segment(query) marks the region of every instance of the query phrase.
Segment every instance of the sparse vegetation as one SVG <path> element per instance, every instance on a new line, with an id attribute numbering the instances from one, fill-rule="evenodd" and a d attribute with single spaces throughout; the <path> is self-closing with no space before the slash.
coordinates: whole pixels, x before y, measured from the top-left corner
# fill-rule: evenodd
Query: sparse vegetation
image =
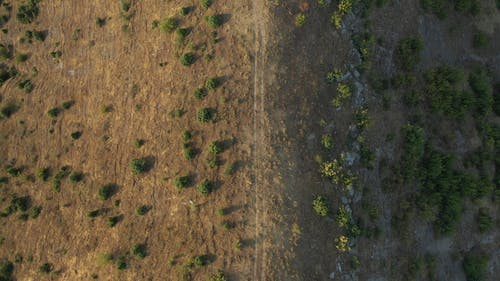
<path id="1" fill-rule="evenodd" d="M 195 61 L 195 55 L 192 53 L 186 53 L 182 55 L 180 61 L 183 66 L 188 66 L 192 65 Z"/>
<path id="2" fill-rule="evenodd" d="M 197 187 L 196 187 L 198 191 L 199 192 L 204 195 L 208 195 L 212 190 L 212 183 L 209 181 L 205 179 L 204 181 L 197 185 Z"/>
<path id="3" fill-rule="evenodd" d="M 112 196 L 116 189 L 116 186 L 113 184 L 108 184 L 101 186 L 98 192 L 98 195 L 101 200 L 107 200 Z"/>
<path id="4" fill-rule="evenodd" d="M 329 205 L 327 201 L 326 197 L 322 196 L 316 196 L 312 203 L 314 212 L 319 216 L 324 217 L 328 215 L 329 211 Z"/>
<path id="5" fill-rule="evenodd" d="M 208 108 L 203 108 L 198 111 L 197 116 L 198 121 L 205 123 L 212 121 L 213 115 L 212 111 Z"/>
<path id="6" fill-rule="evenodd" d="M 191 180 L 190 176 L 180 176 L 182 177 L 177 177 L 175 180 L 175 185 L 177 189 L 180 189 L 188 187 L 190 184 Z"/>
<path id="7" fill-rule="evenodd" d="M 130 167 L 134 175 L 138 175 L 147 172 L 148 168 L 147 161 L 145 158 L 135 158 L 137 159 L 132 159 L 130 163 Z"/>
<path id="8" fill-rule="evenodd" d="M 29 24 L 34 22 L 34 21 L 38 16 L 40 11 L 38 6 L 39 0 L 27 0 L 24 4 L 20 5 L 17 12 L 16 17 L 18 21 L 24 24 Z"/>
<path id="9" fill-rule="evenodd" d="M 214 29 L 219 27 L 223 24 L 223 20 L 222 15 L 216 14 L 217 15 L 212 15 L 208 16 L 205 18 L 209 27 L 214 28 Z"/>
<path id="10" fill-rule="evenodd" d="M 136 257 L 140 259 L 144 259 L 147 255 L 147 249 L 145 244 L 136 244 L 132 247 L 131 252 L 135 257 Z"/>

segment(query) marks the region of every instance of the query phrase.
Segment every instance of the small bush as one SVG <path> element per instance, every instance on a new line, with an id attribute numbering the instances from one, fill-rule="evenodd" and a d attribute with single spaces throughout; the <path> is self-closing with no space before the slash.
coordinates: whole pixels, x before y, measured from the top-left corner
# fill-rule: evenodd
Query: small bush
<path id="1" fill-rule="evenodd" d="M 47 114 L 52 118 L 56 118 L 61 112 L 61 110 L 57 107 L 55 107 L 47 111 Z"/>
<path id="2" fill-rule="evenodd" d="M 202 8 L 207 9 L 212 5 L 213 1 L 214 0 L 200 0 L 200 5 L 201 3 Z"/>
<path id="3" fill-rule="evenodd" d="M 46 168 L 41 168 L 37 170 L 36 174 L 38 178 L 45 182 L 47 181 L 50 176 L 50 168 Z"/>
<path id="4" fill-rule="evenodd" d="M 90 211 L 87 213 L 87 217 L 91 218 L 95 218 L 96 217 L 100 214 L 100 210 L 92 210 L 94 211 Z"/>
<path id="5" fill-rule="evenodd" d="M 189 131 L 183 131 L 182 135 L 181 136 L 182 141 L 185 142 L 186 142 L 192 138 L 192 133 Z"/>
<path id="6" fill-rule="evenodd" d="M 494 224 L 493 218 L 489 215 L 486 209 L 481 208 L 477 216 L 477 221 L 480 233 L 484 233 L 489 231 L 493 228 Z"/>
<path id="7" fill-rule="evenodd" d="M 333 148 L 333 138 L 331 134 L 323 134 L 321 140 L 321 144 L 322 144 L 324 148 L 329 149 Z"/>
<path id="8" fill-rule="evenodd" d="M 223 24 L 223 20 L 222 15 L 210 15 L 205 18 L 207 22 L 209 27 L 213 28 L 217 28 L 221 26 Z"/>
<path id="9" fill-rule="evenodd" d="M 188 187 L 190 184 L 191 180 L 190 176 L 180 176 L 182 177 L 177 177 L 175 180 L 175 185 L 177 189 L 180 189 Z"/>
<path id="10" fill-rule="evenodd" d="M 73 183 L 77 183 L 82 181 L 84 176 L 83 173 L 79 172 L 72 172 L 69 176 L 70 181 Z"/>
<path id="11" fill-rule="evenodd" d="M 136 175 L 141 174 L 147 172 L 147 162 L 145 158 L 138 158 L 136 159 L 132 159 L 130 163 L 130 167 L 132 171 L 133 174 Z"/>
<path id="12" fill-rule="evenodd" d="M 66 110 L 70 109 L 74 104 L 74 101 L 70 100 L 68 101 L 64 101 L 62 104 L 62 108 Z"/>
<path id="13" fill-rule="evenodd" d="M 31 208 L 30 208 L 28 212 L 28 216 L 32 219 L 36 219 L 40 214 L 42 209 L 40 206 L 36 206 Z"/>
<path id="14" fill-rule="evenodd" d="M 186 53 L 182 55 L 180 61 L 183 66 L 188 66 L 192 65 L 195 61 L 195 55 L 192 53 Z"/>
<path id="15" fill-rule="evenodd" d="M 488 46 L 489 44 L 489 39 L 487 35 L 485 33 L 481 32 L 478 32 L 473 35 L 472 46 L 475 48 L 484 48 Z"/>
<path id="16" fill-rule="evenodd" d="M 212 110 L 211 110 L 208 108 L 203 108 L 198 111 L 197 116 L 198 121 L 201 122 L 206 123 L 212 120 L 213 116 Z"/>
<path id="17" fill-rule="evenodd" d="M 0 280 L 5 281 L 13 281 L 14 279 L 14 277 L 12 276 L 14 269 L 14 264 L 11 262 L 7 260 L 4 260 L 0 261 Z"/>
<path id="18" fill-rule="evenodd" d="M 403 70 L 408 71 L 413 70 L 418 63 L 420 59 L 420 53 L 423 48 L 423 43 L 421 39 L 417 37 L 410 37 L 400 41 L 396 50 L 396 54 L 398 62 L 400 66 Z"/>
<path id="19" fill-rule="evenodd" d="M 119 216 L 112 216 L 114 217 L 109 217 L 108 220 L 108 226 L 110 227 L 112 227 L 117 226 L 115 225 L 119 222 L 120 218 Z"/>
<path id="20" fill-rule="evenodd" d="M 223 150 L 223 144 L 221 142 L 217 141 L 214 141 L 209 144 L 208 149 L 209 153 L 214 154 L 218 154 L 222 152 Z"/>
<path id="21" fill-rule="evenodd" d="M 14 103 L 10 102 L 5 105 L 1 107 L 0 112 L 0 116 L 3 118 L 9 118 L 19 110 L 19 106 Z"/>
<path id="22" fill-rule="evenodd" d="M 145 244 L 137 244 L 132 247 L 131 252 L 133 255 L 140 259 L 144 259 L 147 255 L 147 249 Z"/>
<path id="23" fill-rule="evenodd" d="M 28 54 L 24 54 L 22 53 L 16 52 L 14 57 L 15 57 L 16 62 L 20 63 L 25 62 L 29 59 L 29 55 Z"/>
<path id="24" fill-rule="evenodd" d="M 128 12 L 130 10 L 131 6 L 131 2 L 128 0 L 121 0 L 121 4 L 120 2 L 121 9 L 125 12 Z"/>
<path id="25" fill-rule="evenodd" d="M 146 215 L 145 214 L 149 211 L 150 207 L 147 205 L 142 205 L 136 208 L 136 214 L 140 216 Z"/>
<path id="26" fill-rule="evenodd" d="M 224 274 L 224 273 L 220 271 L 216 273 L 211 275 L 209 278 L 209 281 L 227 281 L 227 279 Z"/>
<path id="27" fill-rule="evenodd" d="M 219 82 L 217 78 L 213 77 L 206 80 L 205 84 L 205 88 L 208 90 L 212 90 L 216 89 L 219 85 Z"/>
<path id="28" fill-rule="evenodd" d="M 224 170 L 224 174 L 229 176 L 234 174 L 237 169 L 237 162 L 233 162 L 229 164 L 228 164 Z"/>
<path id="29" fill-rule="evenodd" d="M 33 89 L 34 85 L 32 84 L 31 80 L 27 79 L 27 80 L 22 81 L 17 84 L 18 88 L 23 90 L 27 93 L 31 93 Z"/>
<path id="30" fill-rule="evenodd" d="M 317 196 L 313 201 L 313 209 L 315 213 L 319 216 L 324 217 L 328 215 L 329 211 L 329 206 L 326 197 L 322 196 Z"/>
<path id="31" fill-rule="evenodd" d="M 468 254 L 465 258 L 463 262 L 463 267 L 466 277 L 467 281 L 480 281 L 485 280 L 486 275 L 487 265 L 489 258 L 486 256 L 480 255 L 476 255 Z"/>
<path id="32" fill-rule="evenodd" d="M 212 183 L 209 181 L 205 179 L 203 182 L 198 185 L 197 184 L 197 189 L 200 193 L 204 195 L 208 195 L 211 192 L 212 188 Z"/>
<path id="33" fill-rule="evenodd" d="M 102 28 L 106 23 L 106 19 L 105 17 L 103 18 L 98 17 L 96 20 L 96 24 L 97 26 Z"/>
<path id="34" fill-rule="evenodd" d="M 203 88 L 199 88 L 195 90 L 194 95 L 196 99 L 200 100 L 204 98 L 207 94 L 206 90 Z"/>
<path id="35" fill-rule="evenodd" d="M 346 209 L 342 206 L 338 209 L 336 217 L 336 219 L 339 226 L 340 227 L 344 227 L 348 226 L 351 220 L 351 218 Z"/>
<path id="36" fill-rule="evenodd" d="M 184 155 L 187 160 L 193 160 L 196 155 L 196 149 L 189 147 L 188 147 L 184 149 Z"/>
<path id="37" fill-rule="evenodd" d="M 208 261 L 206 256 L 204 255 L 199 255 L 201 256 L 197 256 L 193 257 L 192 263 L 197 267 L 201 267 L 207 265 L 207 263 Z"/>
<path id="38" fill-rule="evenodd" d="M 174 31 L 177 27 L 178 26 L 178 22 L 176 18 L 174 17 L 169 17 L 162 19 L 159 24 L 159 27 L 161 31 L 170 33 Z"/>
<path id="39" fill-rule="evenodd" d="M 187 28 L 178 28 L 177 30 L 176 28 L 176 33 L 178 42 L 183 42 L 185 39 L 189 34 L 190 30 Z"/>
<path id="40" fill-rule="evenodd" d="M 137 139 L 133 142 L 135 143 L 133 144 L 135 148 L 140 148 L 145 144 L 145 140 L 141 139 Z"/>
<path id="41" fill-rule="evenodd" d="M 295 26 L 297 27 L 301 27 L 305 24 L 306 20 L 306 16 L 304 14 L 300 13 L 295 16 Z"/>
<path id="42" fill-rule="evenodd" d="M 38 17 L 39 13 L 39 5 L 38 7 L 39 0 L 29 0 L 24 4 L 20 5 L 17 12 L 16 17 L 18 21 L 24 24 L 29 24 L 31 23 Z"/>
<path id="43" fill-rule="evenodd" d="M 116 189 L 116 186 L 113 184 L 108 184 L 101 186 L 101 187 L 98 192 L 98 195 L 101 200 L 105 200 L 109 199 L 112 196 Z"/>
<path id="44" fill-rule="evenodd" d="M 71 138 L 74 140 L 76 140 L 80 138 L 82 134 L 82 132 L 78 131 L 74 131 L 76 132 L 71 133 Z"/>
<path id="45" fill-rule="evenodd" d="M 124 256 L 119 256 L 116 261 L 116 265 L 117 269 L 121 271 L 126 269 L 127 268 L 127 264 Z"/>
<path id="46" fill-rule="evenodd" d="M 49 263 L 45 263 L 43 264 L 39 267 L 39 271 L 42 273 L 48 274 L 53 271 L 53 265 Z"/>
<path id="47" fill-rule="evenodd" d="M 183 7 L 181 8 L 180 9 L 179 13 L 181 16 L 185 16 L 189 14 L 190 10 L 190 8 L 188 7 Z"/>

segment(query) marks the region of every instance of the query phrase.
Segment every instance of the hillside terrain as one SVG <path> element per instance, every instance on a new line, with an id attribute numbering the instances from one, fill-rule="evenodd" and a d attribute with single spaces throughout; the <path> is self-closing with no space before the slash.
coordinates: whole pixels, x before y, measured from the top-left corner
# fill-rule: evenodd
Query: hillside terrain
<path id="1" fill-rule="evenodd" d="M 500 43 L 500 2 L 496 0 L 138 0 L 89 1 L 37 0 L 0 0 L 0 280 L 232 280 L 463 280 L 470 281 L 495 280 L 500 273 Z"/>

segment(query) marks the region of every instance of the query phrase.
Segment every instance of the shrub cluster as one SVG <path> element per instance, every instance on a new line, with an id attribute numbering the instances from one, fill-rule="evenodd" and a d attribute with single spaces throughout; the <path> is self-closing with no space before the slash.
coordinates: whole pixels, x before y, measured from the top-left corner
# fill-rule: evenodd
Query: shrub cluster
<path id="1" fill-rule="evenodd" d="M 327 201 L 327 198 L 323 196 L 316 196 L 313 201 L 312 203 L 314 212 L 319 216 L 324 217 L 328 215 L 329 213 L 329 205 Z"/>

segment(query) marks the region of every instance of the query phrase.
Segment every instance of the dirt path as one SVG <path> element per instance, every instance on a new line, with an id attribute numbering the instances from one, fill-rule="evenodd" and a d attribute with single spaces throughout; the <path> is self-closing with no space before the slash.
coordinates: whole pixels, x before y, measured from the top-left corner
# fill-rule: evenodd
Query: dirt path
<path id="1" fill-rule="evenodd" d="M 263 225 L 266 220 L 265 216 L 266 212 L 265 200 L 263 200 L 263 189 L 262 160 L 264 157 L 262 145 L 265 137 L 264 132 L 264 121 L 265 117 L 264 112 L 265 81 L 264 80 L 266 70 L 263 63 L 265 56 L 266 35 L 263 14 L 265 7 L 263 1 L 259 0 L 253 2 L 252 10 L 254 26 L 254 38 L 255 42 L 254 51 L 254 60 L 253 73 L 254 77 L 253 96 L 254 125 L 253 132 L 253 188 L 255 196 L 255 242 L 254 265 L 254 271 L 252 280 L 265 280 L 265 229 Z"/>

